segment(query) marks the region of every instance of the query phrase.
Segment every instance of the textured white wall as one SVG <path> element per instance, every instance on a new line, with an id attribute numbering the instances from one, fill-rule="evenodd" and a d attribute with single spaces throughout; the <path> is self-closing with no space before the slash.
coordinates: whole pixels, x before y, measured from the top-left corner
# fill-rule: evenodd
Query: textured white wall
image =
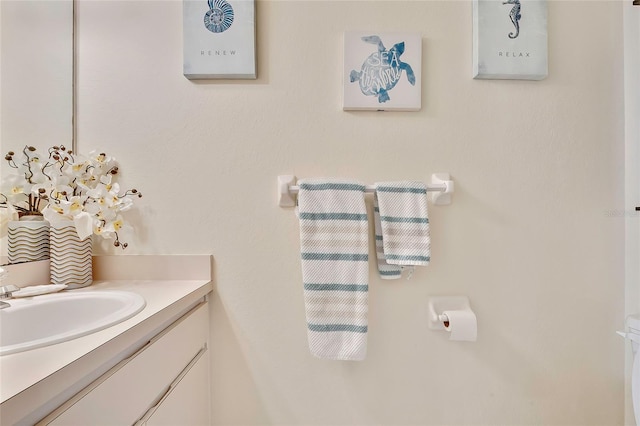
<path id="1" fill-rule="evenodd" d="M 624 322 L 624 219 L 614 213 L 624 207 L 623 83 L 621 9 L 619 2 L 551 2 L 549 6 L 549 78 L 541 82 L 471 80 L 471 2 L 461 1 L 257 1 L 259 79 L 255 81 L 191 82 L 182 77 L 181 1 L 168 1 L 82 1 L 78 8 L 79 60 L 78 134 L 80 151 L 101 147 L 121 160 L 122 182 L 145 193 L 133 220 L 140 230 L 128 253 L 213 253 L 216 265 L 212 321 L 213 416 L 215 424 L 622 424 L 624 391 L 623 343 L 614 333 Z M 409 281 L 388 283 L 377 279 L 371 264 L 369 355 L 362 363 L 327 362 L 313 358 L 307 350 L 296 219 L 292 211 L 279 208 L 275 203 L 276 175 L 355 177 L 366 183 L 389 179 L 426 179 L 435 171 L 449 171 L 457 182 L 453 205 L 431 209 L 433 263 Z M 346 113 L 341 110 L 342 35 L 344 30 L 415 30 L 423 33 L 423 110 L 417 113 Z M 427 330 L 427 297 L 438 294 L 468 294 L 479 319 L 479 341 L 475 344 L 448 342 L 445 335 Z"/>

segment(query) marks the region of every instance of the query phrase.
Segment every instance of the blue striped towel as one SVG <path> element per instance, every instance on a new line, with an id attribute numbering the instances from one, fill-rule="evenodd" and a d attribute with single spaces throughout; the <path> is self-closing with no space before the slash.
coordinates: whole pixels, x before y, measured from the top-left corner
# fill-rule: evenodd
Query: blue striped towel
<path id="1" fill-rule="evenodd" d="M 401 181 L 399 182 L 381 182 L 375 184 L 374 207 L 376 250 L 379 274 L 382 279 L 395 279 L 400 278 L 403 268 L 429 264 L 430 258 L 430 242 L 426 187 L 423 183 L 412 181 Z"/>
<path id="2" fill-rule="evenodd" d="M 306 179 L 299 182 L 298 208 L 300 223 L 302 269 L 309 347 L 312 354 L 320 358 L 340 360 L 363 360 L 366 355 L 368 323 L 368 223 L 364 195 L 365 186 L 357 182 L 337 180 Z"/>

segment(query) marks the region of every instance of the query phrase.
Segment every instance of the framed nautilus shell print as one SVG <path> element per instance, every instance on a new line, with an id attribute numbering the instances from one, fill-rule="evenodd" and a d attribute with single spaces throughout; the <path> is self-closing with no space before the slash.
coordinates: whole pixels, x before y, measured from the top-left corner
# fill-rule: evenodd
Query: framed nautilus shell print
<path id="1" fill-rule="evenodd" d="M 509 79 L 540 80 L 545 78 L 548 73 L 547 36 L 547 0 L 473 0 L 473 76 L 477 79 Z"/>
<path id="2" fill-rule="evenodd" d="M 190 79 L 256 79 L 255 29 L 255 7 L 254 0 L 183 0 L 183 74 Z"/>

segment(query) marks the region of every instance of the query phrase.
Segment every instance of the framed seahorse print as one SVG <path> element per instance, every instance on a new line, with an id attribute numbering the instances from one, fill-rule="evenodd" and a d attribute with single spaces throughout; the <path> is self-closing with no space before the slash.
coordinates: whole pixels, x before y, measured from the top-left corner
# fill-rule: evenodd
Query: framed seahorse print
<path id="1" fill-rule="evenodd" d="M 254 0 L 183 0 L 183 74 L 190 79 L 256 79 L 255 29 L 255 7 Z"/>
<path id="2" fill-rule="evenodd" d="M 477 79 L 509 79 L 540 80 L 545 78 L 548 73 L 547 34 L 547 0 L 473 0 L 473 76 Z"/>

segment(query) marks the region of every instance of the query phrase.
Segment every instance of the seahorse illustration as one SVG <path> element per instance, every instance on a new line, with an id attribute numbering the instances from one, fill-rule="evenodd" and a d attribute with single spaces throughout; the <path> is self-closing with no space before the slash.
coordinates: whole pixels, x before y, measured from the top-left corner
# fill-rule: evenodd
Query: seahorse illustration
<path id="1" fill-rule="evenodd" d="M 509 14 L 509 16 L 515 28 L 515 32 L 510 32 L 508 36 L 512 39 L 518 38 L 519 32 L 519 21 L 521 18 L 521 5 L 520 0 L 507 0 L 502 3 L 504 4 L 514 4 Z"/>

